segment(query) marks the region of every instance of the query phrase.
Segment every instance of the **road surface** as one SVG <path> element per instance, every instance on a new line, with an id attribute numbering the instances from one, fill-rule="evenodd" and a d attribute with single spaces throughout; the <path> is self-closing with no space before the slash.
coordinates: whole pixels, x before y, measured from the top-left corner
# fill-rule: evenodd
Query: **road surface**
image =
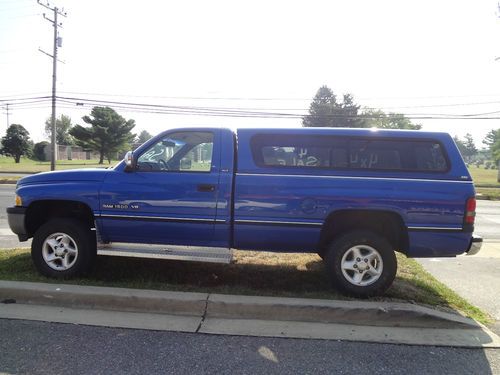
<path id="1" fill-rule="evenodd" d="M 442 348 L 337 341 L 252 337 L 182 333 L 96 327 L 66 324 L 0 319 L 0 373 L 57 374 L 272 374 L 405 374 L 500 374 L 500 354 L 498 350 Z"/>

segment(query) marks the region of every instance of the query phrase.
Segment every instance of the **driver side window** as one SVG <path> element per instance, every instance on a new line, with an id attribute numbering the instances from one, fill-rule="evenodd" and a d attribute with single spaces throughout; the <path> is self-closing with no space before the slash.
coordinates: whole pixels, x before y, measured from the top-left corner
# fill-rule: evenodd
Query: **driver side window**
<path id="1" fill-rule="evenodd" d="M 136 170 L 141 171 L 154 171 L 197 172 L 210 172 L 212 161 L 213 135 L 211 132 L 176 132 L 168 135 L 142 153 L 137 160 Z"/>

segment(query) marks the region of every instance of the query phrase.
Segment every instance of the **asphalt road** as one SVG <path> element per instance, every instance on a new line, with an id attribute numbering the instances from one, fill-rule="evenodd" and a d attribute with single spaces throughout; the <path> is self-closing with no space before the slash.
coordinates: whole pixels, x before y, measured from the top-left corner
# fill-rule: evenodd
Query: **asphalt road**
<path id="1" fill-rule="evenodd" d="M 231 336 L 121 329 L 16 320 L 0 320 L 0 372 L 39 374 L 153 374 L 157 373 L 176 374 L 327 374 L 406 374 L 500 374 L 500 350 L 465 349 L 412 346 L 333 341 Z"/>
<path id="2" fill-rule="evenodd" d="M 31 246 L 31 240 L 27 242 L 19 242 L 17 238 L 10 230 L 7 219 L 6 208 L 14 205 L 14 197 L 15 185 L 5 184 L 0 186 L 0 248 L 27 247 Z"/>
<path id="3" fill-rule="evenodd" d="M 483 237 L 487 241 L 491 241 L 500 242 L 500 201 L 477 200 L 477 212 L 475 228 L 475 233 Z"/>

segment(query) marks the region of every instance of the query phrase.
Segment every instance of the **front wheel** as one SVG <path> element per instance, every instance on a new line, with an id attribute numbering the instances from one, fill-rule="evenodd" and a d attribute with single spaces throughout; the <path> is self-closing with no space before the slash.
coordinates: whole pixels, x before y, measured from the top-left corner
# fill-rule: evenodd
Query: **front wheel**
<path id="1" fill-rule="evenodd" d="M 339 237 L 330 244 L 326 254 L 325 261 L 328 275 L 335 288 L 347 295 L 364 298 L 382 294 L 388 289 L 394 280 L 397 268 L 397 260 L 391 244 L 383 237 L 372 232 L 364 231 L 353 231 Z"/>
<path id="2" fill-rule="evenodd" d="M 53 219 L 41 226 L 36 232 L 33 238 L 31 253 L 34 264 L 38 271 L 44 276 L 56 278 L 67 278 L 76 276 L 86 272 L 92 265 L 96 256 L 96 245 L 95 236 L 92 231 L 81 222 L 73 219 Z"/>

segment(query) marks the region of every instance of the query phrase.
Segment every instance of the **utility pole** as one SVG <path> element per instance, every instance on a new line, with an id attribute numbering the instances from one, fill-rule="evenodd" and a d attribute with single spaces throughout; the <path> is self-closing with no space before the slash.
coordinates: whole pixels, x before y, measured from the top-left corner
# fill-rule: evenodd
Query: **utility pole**
<path id="1" fill-rule="evenodd" d="M 5 111 L 7 123 L 7 129 L 8 129 L 10 125 L 9 118 L 10 112 L 8 111 L 10 111 L 9 107 L 9 103 L 6 103 L 6 111 Z"/>
<path id="2" fill-rule="evenodd" d="M 37 0 L 38 4 L 48 9 L 53 12 L 53 20 L 47 17 L 44 12 L 43 17 L 53 24 L 54 29 L 53 44 L 53 54 L 51 55 L 39 49 L 43 53 L 49 56 L 53 59 L 52 90 L 52 103 L 51 126 L 51 171 L 55 170 L 55 166 L 57 157 L 56 130 L 56 86 L 57 78 L 56 80 L 57 62 L 57 48 L 61 46 L 61 38 L 58 37 L 58 27 L 62 25 L 57 21 L 58 15 L 66 17 L 66 12 L 61 11 L 56 7 L 51 7 L 49 3 L 43 4 L 38 0 Z"/>

